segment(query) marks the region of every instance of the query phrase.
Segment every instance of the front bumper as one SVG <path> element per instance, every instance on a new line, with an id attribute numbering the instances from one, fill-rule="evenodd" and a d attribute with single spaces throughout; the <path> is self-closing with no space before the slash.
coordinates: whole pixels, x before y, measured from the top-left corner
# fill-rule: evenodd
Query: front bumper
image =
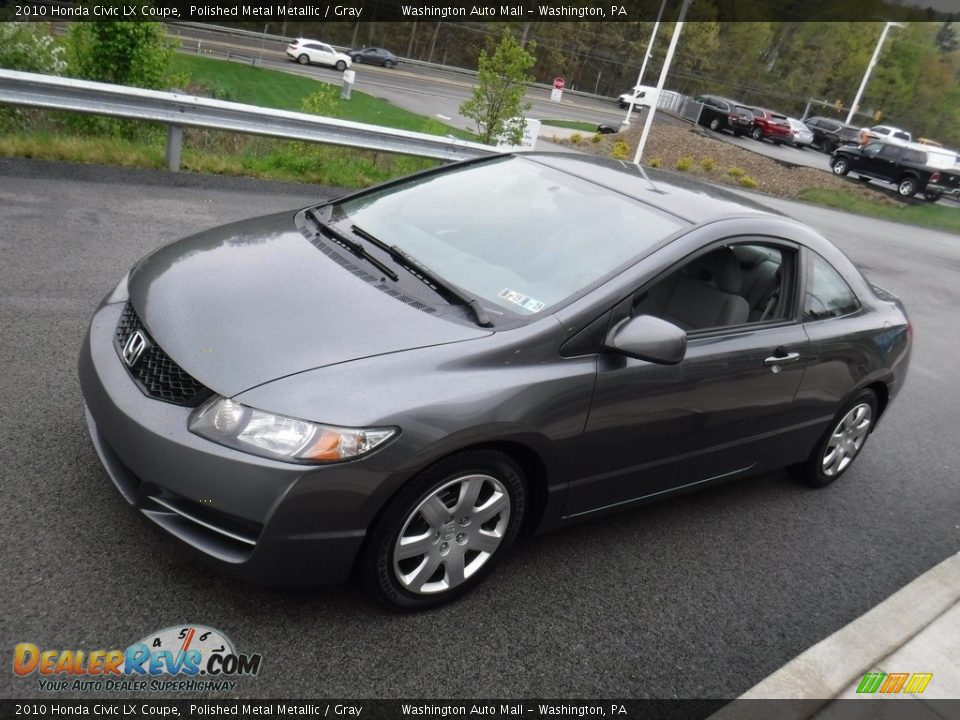
<path id="1" fill-rule="evenodd" d="M 80 354 L 78 368 L 90 436 L 107 473 L 125 499 L 144 516 L 223 571 L 249 581 L 278 586 L 308 586 L 342 582 L 348 577 L 376 509 L 370 501 L 389 475 L 368 469 L 362 461 L 322 467 L 297 465 L 260 458 L 209 442 L 186 429 L 191 409 L 147 398 L 131 379 L 111 342 L 123 307 L 122 303 L 102 306 L 92 320 Z"/>

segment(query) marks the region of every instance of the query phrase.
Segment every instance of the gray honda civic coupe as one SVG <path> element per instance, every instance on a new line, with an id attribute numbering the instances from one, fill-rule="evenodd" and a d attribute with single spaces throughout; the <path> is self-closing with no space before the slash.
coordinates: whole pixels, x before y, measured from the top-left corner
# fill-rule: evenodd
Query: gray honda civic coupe
<path id="1" fill-rule="evenodd" d="M 543 531 L 712 484 L 788 466 L 813 486 L 825 486 L 846 473 L 905 381 L 912 329 L 899 300 L 869 283 L 836 247 L 810 228 L 724 191 L 635 165 L 569 154 L 505 154 L 442 167 L 308 208 L 233 223 L 171 243 L 140 260 L 96 309 L 80 354 L 79 373 L 90 435 L 108 475 L 130 505 L 185 546 L 228 573 L 259 583 L 293 587 L 341 582 L 355 572 L 382 601 L 421 609 L 457 598 L 490 575 L 521 531 Z"/>

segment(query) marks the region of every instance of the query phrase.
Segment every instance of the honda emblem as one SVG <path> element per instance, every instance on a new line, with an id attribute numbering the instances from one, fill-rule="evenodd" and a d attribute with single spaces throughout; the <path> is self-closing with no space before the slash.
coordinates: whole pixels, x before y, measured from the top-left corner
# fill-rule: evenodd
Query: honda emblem
<path id="1" fill-rule="evenodd" d="M 147 338 L 141 330 L 136 330 L 128 339 L 123 347 L 122 358 L 128 367 L 133 368 L 137 363 L 150 344 Z"/>

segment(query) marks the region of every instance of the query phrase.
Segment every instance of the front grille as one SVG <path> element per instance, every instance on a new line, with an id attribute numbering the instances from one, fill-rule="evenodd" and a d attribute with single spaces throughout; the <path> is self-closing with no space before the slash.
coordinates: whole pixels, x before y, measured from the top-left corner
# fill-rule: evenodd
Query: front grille
<path id="1" fill-rule="evenodd" d="M 144 393 L 150 397 L 173 404 L 183 406 L 195 406 L 211 395 L 211 391 L 196 380 L 176 364 L 150 337 L 131 304 L 127 303 L 117 327 L 115 338 L 116 349 L 129 373 Z M 122 351 L 131 335 L 138 330 L 150 340 L 150 344 L 133 367 L 128 367 L 124 361 Z"/>

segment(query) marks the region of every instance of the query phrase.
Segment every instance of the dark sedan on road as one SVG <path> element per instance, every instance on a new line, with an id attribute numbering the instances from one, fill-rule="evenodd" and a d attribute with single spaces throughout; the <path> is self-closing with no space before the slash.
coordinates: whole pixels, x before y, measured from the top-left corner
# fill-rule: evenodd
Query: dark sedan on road
<path id="1" fill-rule="evenodd" d="M 396 66 L 399 61 L 397 56 L 391 52 L 383 48 L 373 47 L 349 50 L 348 54 L 354 63 L 380 65 L 386 68 L 392 68 Z"/>
<path id="2" fill-rule="evenodd" d="M 448 601 L 476 586 L 500 562 L 521 530 L 548 530 L 696 488 L 789 466 L 811 485 L 825 486 L 846 473 L 905 380 L 911 342 L 911 327 L 898 300 L 870 284 L 839 250 L 810 228 L 731 195 L 671 174 L 578 154 L 507 154 L 443 167 L 312 207 L 234 223 L 168 244 L 139 261 L 97 308 L 80 353 L 79 371 L 90 435 L 107 472 L 123 497 L 149 519 L 213 565 L 251 581 L 283 585 L 314 585 L 342 581 L 355 571 L 381 600 L 418 609 Z"/>

